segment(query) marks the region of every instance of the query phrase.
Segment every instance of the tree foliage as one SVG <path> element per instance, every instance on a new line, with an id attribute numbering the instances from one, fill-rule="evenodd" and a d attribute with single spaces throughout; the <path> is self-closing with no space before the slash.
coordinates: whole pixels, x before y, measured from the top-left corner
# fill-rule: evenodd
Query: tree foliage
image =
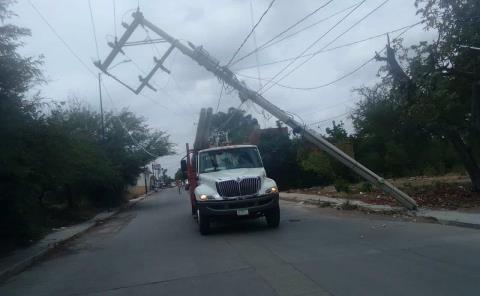
<path id="1" fill-rule="evenodd" d="M 224 132 L 228 133 L 228 136 L 231 143 L 235 144 L 239 144 L 247 142 L 250 135 L 254 130 L 259 128 L 258 121 L 249 114 L 248 114 L 243 110 L 231 107 L 233 108 L 228 108 L 228 112 L 220 112 L 213 114 L 212 123 L 212 130 L 215 132 Z"/>
<path id="2" fill-rule="evenodd" d="M 105 113 L 105 138 L 102 133 L 100 114 L 77 102 L 73 102 L 67 106 L 51 105 L 46 108 L 39 95 L 29 98 L 32 87 L 43 81 L 40 68 L 41 58 L 21 56 L 17 51 L 23 44 L 20 39 L 30 34 L 29 30 L 5 23 L 12 14 L 7 8 L 11 1 L 0 0 L 0 81 L 0 162 L 0 237 L 4 240 L 26 241 L 41 234 L 44 228 L 54 225 L 59 211 L 70 220 L 83 207 L 102 207 L 115 205 L 122 201 L 123 194 L 127 186 L 134 183 L 142 167 L 158 156 L 167 155 L 173 151 L 167 135 L 163 132 L 150 129 L 144 119 L 127 110 L 118 113 L 109 112 Z"/>
<path id="3" fill-rule="evenodd" d="M 478 123 L 480 100 L 478 88 L 480 77 L 480 53 L 462 47 L 461 45 L 480 46 L 480 28 L 478 20 L 480 5 L 478 1 L 417 0 L 415 3 L 427 29 L 438 31 L 438 40 L 430 42 L 424 41 L 405 49 L 400 39 L 395 45 L 387 44 L 387 56 L 377 58 L 386 62 L 386 67 L 381 68 L 382 82 L 376 86 L 357 90 L 363 99 L 354 114 L 354 122 L 360 141 L 359 145 L 377 154 L 370 158 L 386 160 L 382 172 L 391 169 L 405 175 L 409 170 L 424 166 L 423 159 L 430 163 L 437 161 L 442 166 L 451 166 L 453 162 L 461 162 L 471 178 L 473 190 L 480 190 L 480 169 L 478 165 L 478 137 L 480 129 Z M 428 155 L 436 151 L 440 144 L 446 146 L 445 153 L 438 155 L 437 159 L 428 159 Z M 456 155 L 456 160 L 452 161 L 450 154 L 452 148 Z M 365 136 L 369 136 L 373 141 L 366 141 Z M 367 146 L 371 145 L 377 149 L 372 149 Z"/>

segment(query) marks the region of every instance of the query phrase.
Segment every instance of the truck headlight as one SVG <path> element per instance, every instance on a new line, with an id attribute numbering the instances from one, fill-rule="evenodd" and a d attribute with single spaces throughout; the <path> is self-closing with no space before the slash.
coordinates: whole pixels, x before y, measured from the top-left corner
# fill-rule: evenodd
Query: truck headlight
<path id="1" fill-rule="evenodd" d="M 210 195 L 202 194 L 199 196 L 199 200 L 201 201 L 214 200 L 215 200 L 215 197 Z"/>
<path id="2" fill-rule="evenodd" d="M 268 189 L 267 189 L 265 193 L 268 194 L 273 194 L 278 193 L 278 188 L 276 187 L 272 187 Z"/>

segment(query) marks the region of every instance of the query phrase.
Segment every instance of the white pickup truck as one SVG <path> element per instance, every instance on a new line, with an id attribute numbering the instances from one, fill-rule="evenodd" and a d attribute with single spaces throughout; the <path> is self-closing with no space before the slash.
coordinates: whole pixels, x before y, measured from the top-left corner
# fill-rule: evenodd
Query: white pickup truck
<path id="1" fill-rule="evenodd" d="M 278 189 L 275 181 L 267 177 L 258 149 L 253 145 L 236 145 L 211 148 L 192 152 L 187 155 L 187 159 L 182 161 L 182 169 L 188 172 L 190 187 L 192 207 L 192 212 L 196 217 L 199 225 L 199 229 L 202 234 L 207 234 L 210 230 L 210 222 L 215 219 L 228 217 L 245 218 L 252 218 L 265 217 L 269 227 L 278 227 L 280 219 L 279 198 Z"/>

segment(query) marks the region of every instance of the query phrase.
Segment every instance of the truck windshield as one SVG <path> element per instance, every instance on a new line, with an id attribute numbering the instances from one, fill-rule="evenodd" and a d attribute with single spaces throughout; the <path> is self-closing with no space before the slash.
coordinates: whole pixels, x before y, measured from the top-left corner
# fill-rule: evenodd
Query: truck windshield
<path id="1" fill-rule="evenodd" d="M 217 171 L 244 168 L 259 168 L 263 167 L 257 148 L 252 147 L 241 148 L 218 150 L 203 152 L 199 153 L 199 173 L 205 173 Z"/>

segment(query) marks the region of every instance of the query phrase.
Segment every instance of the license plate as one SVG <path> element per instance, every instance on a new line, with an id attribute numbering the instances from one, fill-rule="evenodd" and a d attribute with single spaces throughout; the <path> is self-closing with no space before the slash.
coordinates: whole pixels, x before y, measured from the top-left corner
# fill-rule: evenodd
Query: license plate
<path id="1" fill-rule="evenodd" d="M 248 209 L 239 209 L 241 210 L 237 210 L 237 216 L 244 216 L 249 215 Z"/>

